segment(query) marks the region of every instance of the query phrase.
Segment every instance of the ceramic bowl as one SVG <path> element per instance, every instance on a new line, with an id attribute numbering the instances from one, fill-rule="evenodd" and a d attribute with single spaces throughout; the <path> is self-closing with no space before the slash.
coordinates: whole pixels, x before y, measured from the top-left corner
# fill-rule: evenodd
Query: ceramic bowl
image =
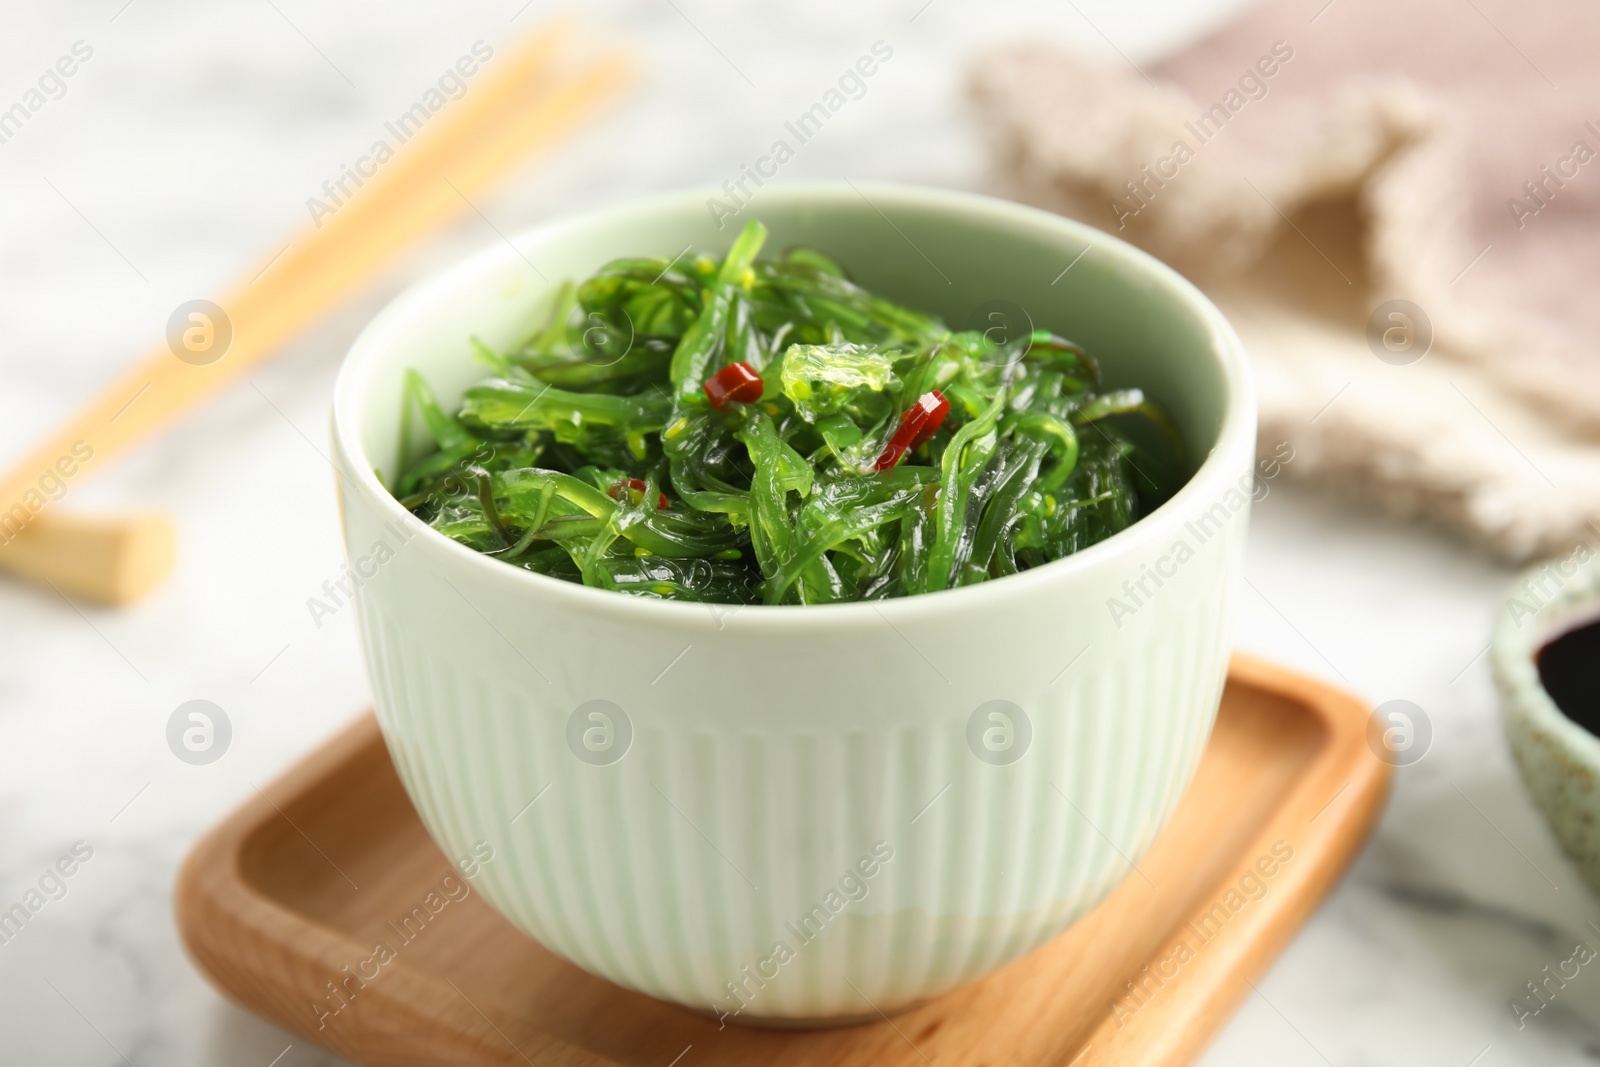
<path id="1" fill-rule="evenodd" d="M 1492 647 L 1492 668 L 1501 699 L 1502 719 L 1514 758 L 1528 791 L 1548 821 L 1567 854 L 1577 864 L 1590 886 L 1600 893 L 1600 739 L 1564 715 L 1540 683 L 1537 652 L 1554 637 L 1600 618 L 1600 557 L 1584 544 L 1565 557 L 1544 563 L 1526 572 L 1511 590 L 1497 620 Z"/>
<path id="2" fill-rule="evenodd" d="M 1231 612 L 1253 482 L 1254 406 L 1245 358 L 1235 334 L 1209 301 L 1168 267 L 1106 234 L 1046 213 L 979 196 L 904 187 L 847 184 L 764 188 L 751 210 L 770 227 L 769 249 L 807 243 L 837 257 L 865 287 L 965 326 L 1000 299 L 1090 348 L 1113 386 L 1141 384 L 1174 415 L 1200 464 L 1194 478 L 1166 504 L 1124 532 L 1060 562 L 978 586 L 885 602 L 803 607 L 718 607 L 635 598 L 525 573 L 416 525 L 379 480 L 401 469 L 402 374 L 417 367 L 449 405 L 486 371 L 470 359 L 469 336 L 507 348 L 542 322 L 559 279 L 584 276 L 614 257 L 726 249 L 742 218 L 720 229 L 703 193 L 672 194 L 541 226 L 488 249 L 398 297 L 355 342 L 336 386 L 332 437 L 365 660 L 387 745 L 420 816 L 451 858 L 494 852 L 476 881 L 484 896 L 517 927 L 584 969 L 636 990 L 742 1020 L 792 1024 L 877 1016 L 980 976 L 1042 944 L 1091 907 L 1127 874 L 1168 818 L 1202 754 L 1224 684 Z"/>

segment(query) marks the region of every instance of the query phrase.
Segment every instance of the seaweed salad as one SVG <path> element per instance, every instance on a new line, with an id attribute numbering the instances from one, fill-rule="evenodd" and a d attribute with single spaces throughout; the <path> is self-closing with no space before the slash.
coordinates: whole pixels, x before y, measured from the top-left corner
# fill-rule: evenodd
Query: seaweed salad
<path id="1" fill-rule="evenodd" d="M 561 286 L 549 323 L 508 352 L 472 341 L 490 376 L 467 390 L 456 413 L 446 411 L 421 375 L 409 371 L 402 443 L 413 454 L 416 415 L 437 448 L 400 475 L 392 488 L 403 505 L 442 534 L 515 567 L 600 588 L 649 597 L 724 603 L 811 604 L 908 596 L 991 580 L 1057 560 L 1116 533 L 1171 495 L 1188 472 L 1180 438 L 1168 416 L 1137 388 L 1103 389 L 1099 365 L 1083 348 L 1046 330 L 951 330 L 939 320 L 856 286 L 839 263 L 808 247 L 758 259 L 768 231 L 752 220 L 719 263 L 708 256 L 617 259 L 580 283 Z"/>

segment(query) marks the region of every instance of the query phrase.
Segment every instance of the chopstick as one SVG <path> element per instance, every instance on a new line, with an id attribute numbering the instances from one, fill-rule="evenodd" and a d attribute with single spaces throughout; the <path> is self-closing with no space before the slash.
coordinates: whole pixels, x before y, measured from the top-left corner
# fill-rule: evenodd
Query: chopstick
<path id="1" fill-rule="evenodd" d="M 187 362 L 164 343 L 126 371 L 0 478 L 0 568 L 100 602 L 125 604 L 162 580 L 171 562 L 171 531 L 152 515 L 84 520 L 50 510 L 50 495 L 40 488 L 100 470 L 106 461 L 270 356 L 284 341 L 386 267 L 401 250 L 463 210 L 518 161 L 546 146 L 592 113 L 630 80 L 631 62 L 624 52 L 605 53 L 572 73 L 556 69 L 572 26 L 561 18 L 533 33 L 490 69 L 490 75 L 426 127 L 335 213 L 304 232 L 219 302 L 227 320 L 191 319 L 202 361 L 207 337 L 220 339 L 231 325 L 231 343 L 215 362 Z"/>

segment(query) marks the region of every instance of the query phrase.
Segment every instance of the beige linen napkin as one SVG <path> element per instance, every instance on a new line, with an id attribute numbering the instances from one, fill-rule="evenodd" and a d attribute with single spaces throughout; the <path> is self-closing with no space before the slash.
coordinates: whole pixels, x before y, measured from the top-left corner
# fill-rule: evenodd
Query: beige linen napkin
<path id="1" fill-rule="evenodd" d="M 1578 544 L 1600 544 L 1600 296 L 1600 25 L 1574 0 L 1524 6 L 1495 0 L 1272 0 L 1208 39 L 1148 69 L 1106 64 L 1038 43 L 999 48 L 975 63 L 970 81 L 1004 191 L 1118 233 L 1174 264 L 1208 291 L 1238 327 L 1259 373 L 1262 453 L 1287 439 L 1295 450 L 1287 474 L 1342 488 L 1396 513 L 1444 524 L 1510 560 L 1572 552 Z"/>

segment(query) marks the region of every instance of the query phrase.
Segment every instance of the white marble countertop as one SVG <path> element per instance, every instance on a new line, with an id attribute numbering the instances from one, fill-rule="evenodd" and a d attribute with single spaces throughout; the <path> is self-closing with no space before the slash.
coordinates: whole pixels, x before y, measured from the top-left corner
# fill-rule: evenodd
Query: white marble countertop
<path id="1" fill-rule="evenodd" d="M 242 384 L 69 496 L 72 506 L 157 505 L 178 519 L 184 548 L 172 583 L 133 611 L 104 612 L 0 581 L 0 904 L 13 901 L 79 839 L 94 857 L 0 955 L 0 1064 L 307 1066 L 336 1060 L 221 1000 L 183 955 L 168 896 L 178 862 L 204 828 L 359 712 L 368 701 L 349 612 L 314 625 L 304 604 L 340 565 L 330 473 L 318 452 L 336 360 L 361 323 L 404 280 L 496 238 L 472 215 Z M 88 0 L 72 5 L 10 5 L 0 17 L 0 107 L 8 107 L 80 39 L 94 54 L 0 151 L 0 456 L 13 456 L 160 335 L 172 307 L 222 290 L 307 221 L 305 200 L 477 38 L 500 45 L 549 11 L 522 1 L 313 4 L 305 0 Z M 1405 697 L 1427 710 L 1436 736 L 1427 758 L 1402 772 L 1371 845 L 1207 1052 L 1206 1065 L 1569 1065 L 1600 1058 L 1600 979 L 1585 975 L 1520 1031 L 1507 1002 L 1547 964 L 1566 958 L 1600 910 L 1521 791 L 1503 741 L 1482 650 L 1510 573 L 1421 529 L 1401 527 L 1277 482 L 1254 517 L 1238 645 L 1342 684 L 1375 702 Z M 895 47 L 894 62 L 786 168 L 785 177 L 865 177 L 982 188 L 984 157 L 959 89 L 974 46 L 1028 34 L 1146 58 L 1223 18 L 1238 0 L 1082 0 L 1075 6 L 908 0 L 876 10 L 832 0 L 755 16 L 730 0 L 607 0 L 586 9 L 590 21 L 632 41 L 647 64 L 643 89 L 481 208 L 499 229 L 657 189 L 722 182 L 878 38 Z M 198 768 L 172 758 L 163 731 L 174 707 L 198 697 L 225 707 L 235 732 L 227 760 Z"/>

